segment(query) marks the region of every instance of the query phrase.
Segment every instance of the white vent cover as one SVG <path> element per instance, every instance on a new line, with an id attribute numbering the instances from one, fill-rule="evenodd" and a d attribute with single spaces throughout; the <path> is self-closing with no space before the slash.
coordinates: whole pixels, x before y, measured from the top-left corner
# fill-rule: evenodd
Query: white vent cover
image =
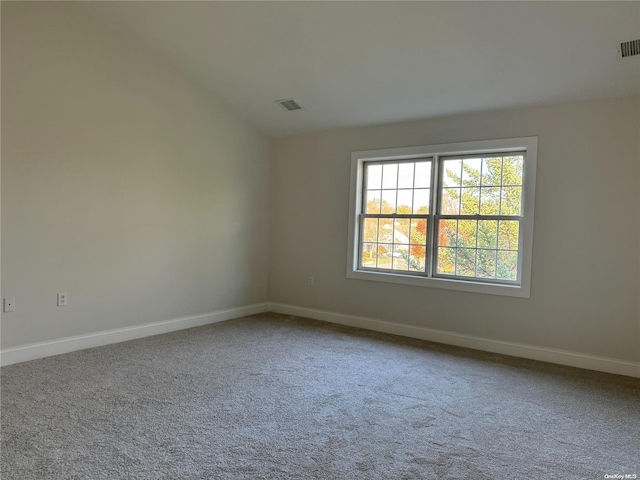
<path id="1" fill-rule="evenodd" d="M 298 104 L 295 100 L 291 99 L 282 99 L 280 100 L 276 100 L 276 103 L 280 104 L 285 110 L 289 111 L 302 110 L 302 106 Z"/>
<path id="2" fill-rule="evenodd" d="M 622 58 L 636 55 L 640 55 L 640 39 L 636 40 L 629 41 L 620 43 L 620 54 Z"/>

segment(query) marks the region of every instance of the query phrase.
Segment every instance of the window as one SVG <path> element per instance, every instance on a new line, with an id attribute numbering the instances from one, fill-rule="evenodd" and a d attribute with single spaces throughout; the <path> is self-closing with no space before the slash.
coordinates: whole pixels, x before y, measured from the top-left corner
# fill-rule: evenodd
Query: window
<path id="1" fill-rule="evenodd" d="M 348 267 L 346 276 L 353 278 L 511 296 L 529 297 L 537 137 L 521 138 L 359 152 L 352 153 L 352 172 Z"/>

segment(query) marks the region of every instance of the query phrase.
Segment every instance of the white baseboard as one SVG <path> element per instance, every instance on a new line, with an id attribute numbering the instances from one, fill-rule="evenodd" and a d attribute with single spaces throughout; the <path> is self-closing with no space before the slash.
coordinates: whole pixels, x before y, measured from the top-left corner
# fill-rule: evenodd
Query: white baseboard
<path id="1" fill-rule="evenodd" d="M 232 309 L 179 318 L 146 324 L 104 331 L 14 347 L 1 351 L 0 364 L 3 366 L 75 351 L 90 348 L 151 336 L 194 327 L 201 326 L 268 311 L 269 303 L 260 303 Z"/>
<path id="2" fill-rule="evenodd" d="M 227 310 L 105 331 L 25 345 L 2 350 L 0 354 L 0 365 L 8 365 L 71 352 L 170 332 L 224 321 L 249 315 L 271 311 L 277 313 L 300 316 L 365 329 L 463 347 L 581 368 L 634 377 L 640 377 L 640 362 L 634 362 L 542 347 L 506 342 L 421 327 L 382 321 L 364 317 L 354 316 L 290 305 L 265 302 Z"/>
<path id="3" fill-rule="evenodd" d="M 269 310 L 276 313 L 300 316 L 350 326 L 381 332 L 474 349 L 575 367 L 634 377 L 640 377 L 640 362 L 634 362 L 604 357 L 592 356 L 574 352 L 529 345 L 513 343 L 466 335 L 450 332 L 388 322 L 367 318 L 271 302 Z"/>

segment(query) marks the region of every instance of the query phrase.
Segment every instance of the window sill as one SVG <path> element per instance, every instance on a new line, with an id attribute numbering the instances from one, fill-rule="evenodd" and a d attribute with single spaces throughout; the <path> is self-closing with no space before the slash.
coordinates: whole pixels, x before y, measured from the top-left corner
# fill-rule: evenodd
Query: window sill
<path id="1" fill-rule="evenodd" d="M 511 285 L 484 283 L 451 279 L 435 278 L 429 278 L 407 275 L 357 270 L 349 270 L 347 273 L 347 278 L 381 282 L 442 289 L 474 293 L 524 298 L 530 298 L 530 290 L 528 286 L 522 285 Z"/>

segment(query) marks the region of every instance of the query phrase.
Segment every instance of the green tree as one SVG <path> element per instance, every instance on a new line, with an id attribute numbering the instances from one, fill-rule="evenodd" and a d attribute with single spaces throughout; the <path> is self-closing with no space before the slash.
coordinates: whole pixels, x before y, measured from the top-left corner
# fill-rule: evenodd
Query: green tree
<path id="1" fill-rule="evenodd" d="M 517 279 L 517 259 L 519 222 L 514 220 L 442 219 L 439 226 L 439 241 L 438 272 L 447 274 L 513 280 Z M 523 160 L 522 156 L 506 156 L 479 159 L 447 160 L 443 162 L 446 174 L 442 197 L 442 214 L 461 215 L 483 215 L 506 216 L 521 215 L 521 203 Z"/>

